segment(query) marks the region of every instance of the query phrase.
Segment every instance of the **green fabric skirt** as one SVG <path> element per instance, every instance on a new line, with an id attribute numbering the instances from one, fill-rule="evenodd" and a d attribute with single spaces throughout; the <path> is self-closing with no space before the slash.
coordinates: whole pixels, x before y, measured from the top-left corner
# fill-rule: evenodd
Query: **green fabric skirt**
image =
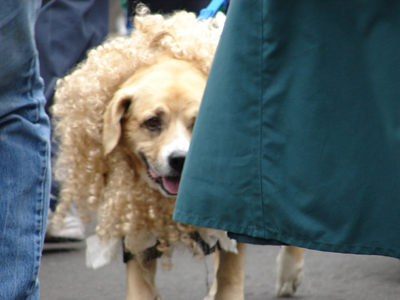
<path id="1" fill-rule="evenodd" d="M 325 251 L 393 256 L 400 258 L 400 1 L 384 0 L 375 1 L 355 0 L 239 0 L 231 2 L 225 26 L 212 68 L 192 137 L 191 147 L 185 165 L 174 215 L 175 220 L 200 226 L 222 229 L 233 233 L 239 240 L 269 244 L 287 244 Z"/>

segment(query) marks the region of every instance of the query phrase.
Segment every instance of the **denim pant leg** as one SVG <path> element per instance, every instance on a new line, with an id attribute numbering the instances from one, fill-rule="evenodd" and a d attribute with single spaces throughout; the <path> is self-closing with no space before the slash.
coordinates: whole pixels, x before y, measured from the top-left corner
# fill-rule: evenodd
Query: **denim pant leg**
<path id="1" fill-rule="evenodd" d="M 39 299 L 39 286 L 37 277 L 43 245 L 49 200 L 50 178 L 50 145 L 49 141 L 50 131 L 48 118 L 44 110 L 45 100 L 43 94 L 43 85 L 38 73 L 37 52 L 35 47 L 33 30 L 35 19 L 41 0 L 18 1 L 12 0 L 2 0 L 0 14 L 0 172 L 0 299 L 22 299 L 35 300 Z"/>
<path id="2" fill-rule="evenodd" d="M 54 88 L 57 80 L 65 76 L 68 71 L 78 63 L 85 59 L 88 50 L 101 44 L 108 34 L 109 12 L 109 0 L 83 0 L 79 1 L 63 0 L 47 0 L 45 5 L 41 9 L 37 19 L 35 33 L 37 48 L 39 52 L 40 68 L 41 75 L 45 83 L 45 96 L 47 100 L 46 108 L 49 108 L 53 103 Z"/>
<path id="3" fill-rule="evenodd" d="M 45 0 L 36 21 L 35 35 L 37 47 L 39 52 L 40 68 L 40 74 L 44 81 L 45 85 L 44 93 L 47 100 L 46 109 L 51 118 L 50 108 L 53 103 L 54 88 L 57 80 L 65 76 L 68 71 L 74 67 L 85 58 L 88 50 L 101 44 L 108 34 L 109 0 L 83 0 L 79 1 L 63 0 Z M 53 179 L 51 189 L 51 199 L 50 208 L 54 211 L 56 207 L 60 183 Z M 54 135 L 52 138 L 52 160 L 56 160 L 59 142 Z"/>

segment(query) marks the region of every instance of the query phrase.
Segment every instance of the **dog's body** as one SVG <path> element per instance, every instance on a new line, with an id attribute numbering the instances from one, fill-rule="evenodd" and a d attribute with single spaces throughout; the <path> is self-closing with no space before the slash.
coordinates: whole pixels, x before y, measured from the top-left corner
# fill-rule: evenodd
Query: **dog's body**
<path id="1" fill-rule="evenodd" d="M 156 15 L 137 18 L 135 31 L 131 38 L 121 38 L 108 43 L 89 53 L 88 59 L 59 84 L 53 111 L 58 120 L 57 126 L 62 143 L 57 169 L 63 184 L 59 209 L 63 211 L 72 200 L 77 206 L 84 220 L 88 220 L 92 211 L 96 209 L 99 221 L 97 232 L 101 240 L 124 238 L 125 249 L 136 256 L 127 262 L 127 299 L 154 299 L 159 296 L 154 284 L 156 266 L 155 259 L 146 259 L 144 254 L 147 248 L 155 248 L 163 261 L 163 266 L 169 268 L 170 255 L 175 245 L 182 243 L 189 247 L 195 255 L 203 255 L 198 239 L 193 238 L 194 232 L 210 247 L 219 239 L 215 257 L 215 280 L 207 299 L 239 300 L 244 298 L 243 288 L 244 274 L 244 245 L 239 243 L 236 252 L 235 242 L 228 239 L 225 232 L 176 223 L 171 219 L 184 160 L 189 147 L 191 133 L 205 86 L 208 74 L 219 37 L 219 32 L 195 20 L 194 15 L 181 12 L 168 19 Z M 277 295 L 292 295 L 301 281 L 303 260 L 302 250 L 294 247 L 284 247 L 279 257 Z"/>

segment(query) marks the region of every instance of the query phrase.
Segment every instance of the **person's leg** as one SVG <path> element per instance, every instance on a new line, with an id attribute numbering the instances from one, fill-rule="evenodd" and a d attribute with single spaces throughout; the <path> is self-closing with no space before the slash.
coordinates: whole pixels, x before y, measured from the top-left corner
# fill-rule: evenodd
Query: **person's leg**
<path id="1" fill-rule="evenodd" d="M 35 19 L 40 5 L 40 0 L 23 1 L 3 0 L 0 11 L 0 167 L 1 176 L 0 187 L 0 299 L 22 299 L 35 300 L 39 299 L 39 284 L 37 278 L 43 244 L 49 201 L 50 173 L 50 164 L 49 121 L 44 109 L 45 101 L 43 94 L 43 85 L 39 75 L 36 51 L 33 32 Z"/>
<path id="2" fill-rule="evenodd" d="M 44 1 L 36 23 L 36 42 L 39 53 L 40 67 L 40 72 L 45 84 L 45 96 L 47 100 L 46 108 L 50 116 L 50 107 L 53 103 L 54 88 L 57 80 L 63 77 L 70 70 L 85 58 L 88 50 L 102 43 L 108 33 L 108 0 L 84 0 L 80 1 L 62 0 L 47 0 Z M 57 206 L 60 183 L 53 179 L 51 188 L 50 219 L 45 242 L 78 241 L 84 239 L 84 231 L 83 226 L 77 213 L 73 210 L 64 218 L 64 224 L 60 227 L 52 222 L 51 217 Z M 52 137 L 52 161 L 56 160 L 59 142 Z"/>
<path id="3" fill-rule="evenodd" d="M 45 95 L 48 102 L 46 106 L 47 108 L 53 104 L 54 87 L 57 80 L 65 76 L 68 71 L 81 61 L 86 58 L 86 54 L 89 49 L 101 44 L 108 34 L 109 0 L 83 0 L 79 1 L 63 0 L 48 0 L 40 11 L 36 24 L 36 42 L 39 53 L 40 67 L 40 71 L 45 83 Z"/>
<path id="4" fill-rule="evenodd" d="M 45 0 L 43 3 L 36 22 L 35 35 L 37 47 L 39 52 L 40 68 L 40 73 L 44 81 L 45 87 L 45 96 L 47 100 L 46 109 L 50 115 L 49 108 L 53 103 L 54 88 L 56 81 L 66 75 L 68 71 L 81 61 L 86 58 L 86 52 L 91 48 L 97 46 L 102 43 L 108 33 L 108 0 L 86 0 L 82 1 L 60 0 Z M 51 208 L 54 212 L 56 206 L 59 189 L 59 183 L 53 180 L 51 190 Z M 58 142 L 52 138 L 52 154 L 54 160 L 58 149 Z"/>

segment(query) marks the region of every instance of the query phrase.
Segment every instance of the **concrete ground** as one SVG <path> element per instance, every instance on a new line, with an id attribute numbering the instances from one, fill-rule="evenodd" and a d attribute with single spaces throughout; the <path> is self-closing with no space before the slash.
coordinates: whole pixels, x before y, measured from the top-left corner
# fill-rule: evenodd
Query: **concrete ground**
<path id="1" fill-rule="evenodd" d="M 400 260 L 384 257 L 337 254 L 306 250 L 305 255 L 305 277 L 294 298 L 300 300 L 400 300 Z M 125 299 L 125 269 L 121 255 L 109 265 L 97 270 L 87 269 L 85 265 L 85 243 L 72 243 L 68 244 L 46 244 L 39 276 L 41 287 L 41 300 L 86 300 Z M 211 285 L 213 264 L 211 255 L 202 261 L 194 260 L 188 251 L 174 251 L 173 261 L 174 265 L 171 271 L 164 271 L 159 267 L 156 279 L 156 284 L 164 300 L 201 300 L 207 293 L 207 286 Z M 274 289 L 276 273 L 276 257 L 279 251 L 279 247 L 273 246 L 260 246 L 248 245 L 246 255 L 245 282 L 245 300 L 268 300 L 277 299 L 274 293 Z"/>

